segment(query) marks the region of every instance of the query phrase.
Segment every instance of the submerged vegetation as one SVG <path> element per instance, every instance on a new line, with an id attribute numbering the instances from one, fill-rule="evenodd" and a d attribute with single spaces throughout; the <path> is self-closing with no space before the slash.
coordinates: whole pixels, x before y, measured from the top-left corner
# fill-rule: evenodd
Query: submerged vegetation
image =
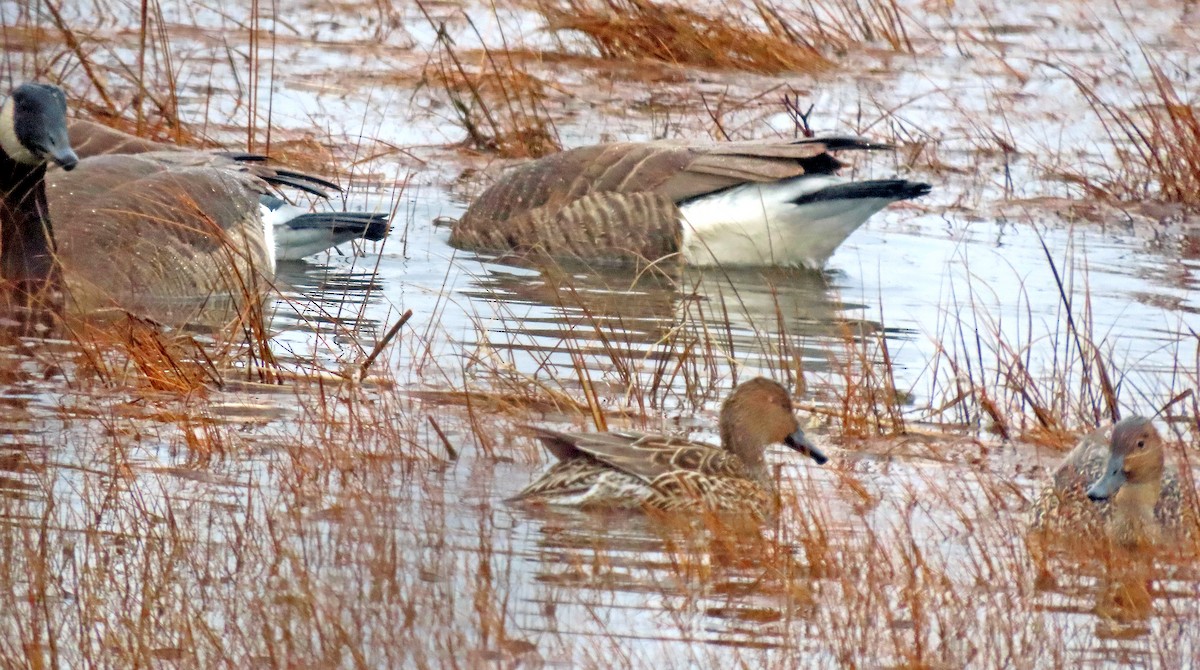
<path id="1" fill-rule="evenodd" d="M 285 18 L 259 2 L 246 9 L 199 3 L 0 3 L 6 78 L 61 82 L 78 113 L 155 139 L 277 153 L 342 171 L 348 201 L 382 203 L 400 214 L 388 243 L 279 270 L 274 301 L 240 327 L 197 332 L 126 317 L 99 324 L 64 322 L 31 334 L 1 322 L 0 667 L 122 666 L 571 667 L 1053 667 L 1119 663 L 1181 668 L 1200 655 L 1197 538 L 1137 554 L 1098 540 L 1043 547 L 1026 535 L 1027 503 L 1078 434 L 1133 412 L 1156 416 L 1184 484 L 1195 489 L 1194 458 L 1200 448 L 1194 234 L 1197 133 L 1188 83 L 1170 64 L 1194 56 L 1195 43 L 1166 30 L 1140 47 L 1142 65 L 1114 76 L 1137 93 L 1121 97 L 1087 68 L 1109 53 L 1089 44 L 1047 51 L 1060 21 L 945 3 L 852 2 L 687 4 L 638 0 L 535 0 L 507 5 L 415 3 L 408 7 L 338 3 Z M 631 138 L 803 133 L 862 132 L 900 145 L 892 166 L 849 155 L 863 173 L 911 171 L 937 184 L 934 201 L 897 210 L 885 232 L 916 237 L 835 274 L 681 271 L 658 265 L 638 274 L 584 266 L 526 267 L 453 254 L 430 219 L 457 210 L 502 158 L 532 157 L 588 142 Z M 831 461 L 822 469 L 769 453 L 782 511 L 764 527 L 734 532 L 720 521 L 525 508 L 508 504 L 547 458 L 522 424 L 685 432 L 700 439 L 730 387 L 760 373 L 784 384 Z M 1116 274 L 1093 253 L 1114 235 L 1143 261 Z M 1062 120 L 1029 102 L 1069 97 L 1091 116 Z M 1191 3 L 1178 2 L 1146 20 L 1186 17 Z"/>

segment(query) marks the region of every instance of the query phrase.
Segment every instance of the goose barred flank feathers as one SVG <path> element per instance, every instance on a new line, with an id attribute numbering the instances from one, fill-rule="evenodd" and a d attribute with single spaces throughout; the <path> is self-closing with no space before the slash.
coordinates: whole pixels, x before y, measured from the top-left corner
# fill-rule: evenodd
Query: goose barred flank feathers
<path id="1" fill-rule="evenodd" d="M 928 184 L 898 180 L 851 182 L 834 174 L 844 165 L 830 151 L 886 149 L 890 147 L 854 137 L 828 137 L 785 142 L 686 143 L 670 141 L 604 144 L 574 149 L 524 164 L 505 172 L 473 202 L 451 233 L 452 246 L 488 252 L 530 252 L 603 264 L 648 262 L 673 255 L 692 265 L 787 265 L 820 268 L 841 242 L 870 216 L 891 202 L 923 196 L 931 190 Z"/>

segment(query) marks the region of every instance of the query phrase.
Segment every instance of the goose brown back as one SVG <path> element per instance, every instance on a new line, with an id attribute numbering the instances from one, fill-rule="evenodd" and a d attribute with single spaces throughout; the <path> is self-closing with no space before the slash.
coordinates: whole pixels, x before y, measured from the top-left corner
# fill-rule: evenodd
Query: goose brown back
<path id="1" fill-rule="evenodd" d="M 618 263 L 655 260 L 681 252 L 688 229 L 681 209 L 704 198 L 752 184 L 768 186 L 805 176 L 831 176 L 843 165 L 829 151 L 881 149 L 888 147 L 861 139 L 840 137 L 785 142 L 777 141 L 713 143 L 687 143 L 671 141 L 603 144 L 569 150 L 516 167 L 500 175 L 496 182 L 474 201 L 452 231 L 451 244 L 461 248 L 493 252 L 535 251 L 554 257 L 573 257 L 591 262 Z M 928 185 L 912 185 L 905 198 L 928 191 Z M 752 193 L 747 207 L 755 209 Z"/>

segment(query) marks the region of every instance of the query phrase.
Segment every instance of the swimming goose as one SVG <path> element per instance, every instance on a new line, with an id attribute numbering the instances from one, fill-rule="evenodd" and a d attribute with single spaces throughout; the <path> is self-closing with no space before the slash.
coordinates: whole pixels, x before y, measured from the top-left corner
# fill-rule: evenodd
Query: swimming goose
<path id="1" fill-rule="evenodd" d="M 738 386 L 722 406 L 719 421 L 721 447 L 668 436 L 632 432 L 574 433 L 531 427 L 535 435 L 560 462 L 512 499 L 537 503 L 615 509 L 651 508 L 669 512 L 706 510 L 745 513 L 764 519 L 774 507 L 773 485 L 764 456 L 766 446 L 780 442 L 822 464 L 828 459 L 804 434 L 793 412 L 789 394 L 780 384 L 764 378 L 755 378 Z"/>
<path id="2" fill-rule="evenodd" d="M 851 181 L 835 174 L 844 165 L 829 152 L 840 150 L 870 150 L 891 148 L 856 137 L 825 137 L 786 142 L 768 141 L 697 144 L 666 141 L 603 144 L 569 150 L 519 166 L 505 173 L 473 202 L 452 231 L 450 243 L 459 248 L 496 252 L 537 250 L 548 255 L 602 263 L 651 261 L 677 253 L 690 266 L 796 266 L 819 270 L 842 242 L 870 216 L 892 202 L 929 194 L 930 184 L 900 180 Z"/>
<path id="3" fill-rule="evenodd" d="M 1177 472 L 1165 466 L 1164 443 L 1150 420 L 1139 415 L 1119 421 L 1112 429 L 1111 438 L 1106 440 L 1102 431 L 1098 430 L 1082 439 L 1055 470 L 1050 481 L 1042 490 L 1033 508 L 1032 528 L 1036 530 L 1050 531 L 1067 539 L 1102 531 L 1118 544 L 1130 547 L 1152 545 L 1188 532 L 1183 522 L 1185 513 L 1184 488 Z"/>
<path id="4" fill-rule="evenodd" d="M 296 212 L 280 206 L 271 197 L 272 186 L 293 186 L 318 194 L 336 186 L 318 178 L 266 166 L 258 156 L 180 150 L 140 140 L 121 143 L 127 153 L 114 153 L 113 142 L 79 142 L 89 153 L 81 160 L 71 148 L 65 116 L 66 98 L 58 87 L 27 83 L 17 88 L 0 109 L 0 175 L 3 203 L 0 207 L 0 269 L 5 279 L 23 288 L 61 278 L 73 302 L 85 311 L 114 307 L 135 312 L 164 300 L 198 300 L 210 296 L 258 296 L 264 291 L 276 261 L 275 222 L 296 219 Z M 113 138 L 124 133 L 101 133 L 92 128 L 93 138 Z M 342 220 L 338 213 L 320 221 Z M 63 169 L 46 170 L 51 161 Z M 312 228 L 311 219 L 300 231 Z"/>
<path id="5" fill-rule="evenodd" d="M 379 241 L 385 238 L 389 229 L 389 215 L 385 213 L 353 212 L 310 212 L 290 204 L 278 197 L 265 194 L 260 198 L 265 225 L 270 223 L 276 261 L 296 261 L 353 240 Z M 76 119 L 69 122 L 68 131 L 71 146 L 80 159 L 109 154 L 136 154 L 165 151 L 191 151 L 171 144 L 156 142 L 125 133 L 94 122 Z M 313 193 L 314 184 L 323 189 L 340 190 L 336 185 L 297 172 L 273 168 L 274 185 L 286 185 Z M 263 155 L 235 152 L 218 152 L 217 155 L 244 163 L 262 163 L 265 159 Z"/>

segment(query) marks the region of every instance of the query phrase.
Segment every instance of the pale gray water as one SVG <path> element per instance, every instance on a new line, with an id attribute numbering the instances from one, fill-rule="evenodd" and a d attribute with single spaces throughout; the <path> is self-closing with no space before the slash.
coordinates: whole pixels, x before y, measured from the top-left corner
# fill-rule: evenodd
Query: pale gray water
<path id="1" fill-rule="evenodd" d="M 979 411 L 947 405 L 963 386 L 1003 390 L 995 355 L 1027 365 L 1044 402 L 1078 427 L 1096 405 L 1079 372 L 1054 269 L 1063 278 L 1076 320 L 1112 365 L 1123 409 L 1149 413 L 1197 382 L 1196 220 L 1186 216 L 1162 222 L 1134 205 L 1075 216 L 1093 203 L 1054 173 L 1072 169 L 1096 177 L 1122 156 L 1068 78 L 1040 61 L 1099 72 L 1098 91 L 1124 103 L 1149 70 L 1130 37 L 1136 36 L 1177 82 L 1195 74 L 1197 36 L 1189 3 L 1160 3 L 1123 18 L 1107 6 L 914 3 L 916 56 L 862 48 L 817 78 L 674 70 L 660 79 L 556 60 L 521 65 L 555 86 L 546 103 L 564 145 L 655 137 L 708 136 L 713 125 L 701 101 L 727 101 L 723 125 L 737 135 L 791 134 L 779 83 L 816 105 L 816 129 L 866 134 L 908 145 L 896 155 L 854 157 L 860 176 L 920 178 L 936 185 L 933 195 L 877 215 L 834 254 L 824 275 L 754 271 L 633 280 L 625 271 L 547 273 L 454 251 L 435 217 L 457 216 L 486 183 L 491 157 L 454 148 L 465 136 L 437 88 L 419 83 L 436 33 L 415 6 L 295 7 L 276 23 L 278 42 L 262 41 L 257 127 L 263 127 L 269 98 L 274 143 L 311 136 L 331 146 L 352 207 L 398 210 L 387 244 L 280 269 L 280 282 L 307 298 L 282 305 L 272 322 L 277 354 L 329 368 L 355 364 L 407 308 L 415 314 L 387 362 L 403 390 L 506 392 L 539 384 L 582 400 L 572 349 L 580 354 L 606 409 L 640 412 L 632 425 L 692 431 L 711 440 L 714 409 L 734 375 L 805 373 L 804 405 L 836 415 L 857 351 L 878 372 L 884 335 L 906 418 L 914 425 L 968 422 L 960 441 L 843 439 L 837 420 L 819 419 L 813 429 L 835 460 L 823 470 L 773 451 L 789 503 L 768 560 L 758 563 L 666 534 L 640 519 L 528 510 L 504 504 L 546 461 L 512 423 L 587 420 L 564 411 L 474 410 L 364 391 L 367 425 L 313 426 L 320 397 L 347 417 L 340 390 L 268 392 L 255 387 L 184 399 L 119 386 L 104 403 L 49 373 L 38 343 L 17 344 L 3 394 L 9 431 L 0 455 L 6 562 L 20 578 L 0 590 L 14 614 L 3 623 L 4 651 L 16 658 L 32 627 L 36 539 L 58 548 L 46 602 L 66 644 L 99 656 L 116 643 L 83 644 L 85 613 L 111 626 L 114 641 L 140 640 L 204 667 L 228 658 L 278 665 L 477 666 L 818 665 L 897 666 L 922 642 L 921 661 L 951 666 L 1170 665 L 1196 657 L 1197 579 L 1185 563 L 1157 566 L 1152 614 L 1124 621 L 1096 613 L 1108 578 L 1087 564 L 1070 568 L 1057 589 L 1035 590 L 1020 533 L 1024 502 L 1054 455 L 989 436 Z M 232 147 L 245 140 L 247 8 L 164 3 L 185 120 Z M 557 48 L 533 12 L 467 5 L 485 43 Z M 136 8 L 105 2 L 105 12 L 66 6 L 67 19 L 114 38 L 93 58 L 129 61 L 136 45 Z M 463 54 L 480 43 L 455 4 L 429 9 L 448 24 Z M 6 72 L 23 79 L 60 46 L 11 50 Z M 124 615 L 143 598 L 160 625 L 139 639 Z M 227 452 L 205 461 L 183 435 L 214 434 Z M 448 466 L 426 416 L 437 417 L 463 459 Z M 69 60 L 49 66 L 89 101 L 95 94 Z M 0 1 L 5 26 L 21 25 L 25 5 Z M 1009 388 L 1013 422 L 1032 427 L 1031 413 Z M 913 611 L 911 593 L 929 593 L 929 611 Z"/>

